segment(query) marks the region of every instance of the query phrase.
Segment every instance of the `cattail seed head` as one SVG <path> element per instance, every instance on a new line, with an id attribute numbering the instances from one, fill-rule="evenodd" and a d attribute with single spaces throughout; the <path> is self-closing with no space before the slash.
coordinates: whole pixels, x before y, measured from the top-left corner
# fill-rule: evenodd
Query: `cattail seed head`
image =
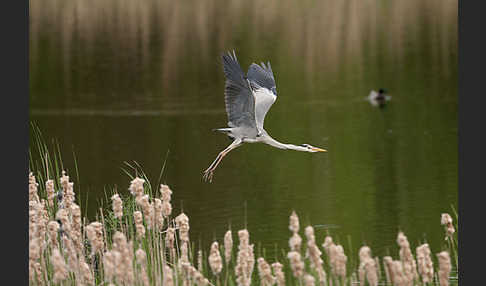
<path id="1" fill-rule="evenodd" d="M 165 244 L 169 249 L 174 249 L 175 235 L 175 228 L 169 227 L 168 227 L 166 231 Z"/>
<path id="2" fill-rule="evenodd" d="M 54 221 L 50 221 L 47 225 L 47 231 L 49 239 L 49 243 L 50 243 L 52 247 L 57 248 L 58 245 L 57 238 L 59 227 L 60 227 L 58 222 Z"/>
<path id="3" fill-rule="evenodd" d="M 86 227 L 86 234 L 92 248 L 92 255 L 93 255 L 102 251 L 103 251 L 104 246 L 103 231 L 103 225 L 99 222 L 93 222 L 87 226 Z"/>
<path id="4" fill-rule="evenodd" d="M 59 283 L 64 280 L 68 277 L 68 269 L 65 262 L 63 257 L 59 250 L 59 249 L 56 248 L 52 250 L 51 261 L 53 268 L 54 275 L 53 276 L 53 282 L 55 283 Z"/>
<path id="5" fill-rule="evenodd" d="M 293 272 L 294 277 L 299 278 L 303 276 L 304 272 L 304 262 L 302 261 L 300 253 L 296 251 L 290 251 L 287 256 L 287 257 L 290 261 L 290 265 Z"/>
<path id="6" fill-rule="evenodd" d="M 103 258 L 103 267 L 105 279 L 108 281 L 113 281 L 116 269 L 116 265 L 115 256 L 114 252 L 118 252 L 116 250 L 112 250 L 104 253 Z"/>
<path id="7" fill-rule="evenodd" d="M 73 202 L 71 205 L 71 214 L 72 226 L 70 237 L 72 240 L 76 249 L 77 253 L 81 253 L 83 250 L 83 242 L 81 226 L 82 225 L 81 210 L 79 206 L 75 203 Z"/>
<path id="8" fill-rule="evenodd" d="M 132 180 L 130 185 L 129 188 L 130 193 L 137 199 L 143 195 L 144 193 L 144 189 L 143 185 L 145 182 L 145 180 L 137 177 Z"/>
<path id="9" fill-rule="evenodd" d="M 172 191 L 171 190 L 168 185 L 161 184 L 160 186 L 160 190 L 161 196 L 162 201 L 165 201 L 170 202 L 171 200 Z"/>
<path id="10" fill-rule="evenodd" d="M 227 264 L 230 262 L 231 258 L 232 249 L 233 245 L 232 234 L 231 230 L 229 230 L 225 233 L 224 238 L 225 257 L 225 260 Z"/>
<path id="11" fill-rule="evenodd" d="M 320 250 L 317 246 L 315 242 L 314 230 L 312 226 L 307 226 L 305 229 L 305 233 L 308 241 L 307 242 L 307 250 L 306 255 L 309 259 L 311 263 L 310 264 L 311 268 L 315 270 L 318 273 L 320 282 L 323 283 L 326 281 L 326 276 L 327 276 L 323 268 L 323 261 L 321 257 L 322 252 Z"/>
<path id="12" fill-rule="evenodd" d="M 292 252 L 293 251 L 300 251 L 301 246 L 302 242 L 302 238 L 300 236 L 297 232 L 294 232 L 292 236 L 289 240 L 289 246 Z"/>
<path id="13" fill-rule="evenodd" d="M 182 213 L 174 219 L 177 227 L 179 230 L 179 236 L 180 240 L 185 242 L 189 242 L 189 228 L 190 230 L 189 223 L 189 218 L 183 213 Z"/>
<path id="14" fill-rule="evenodd" d="M 449 253 L 447 251 L 443 251 L 437 254 L 439 265 L 439 269 L 438 274 L 440 286 L 448 286 L 449 284 L 449 275 L 452 267 Z"/>
<path id="15" fill-rule="evenodd" d="M 180 262 L 184 263 L 185 262 L 189 263 L 188 252 L 188 243 L 184 241 L 183 241 L 181 246 L 180 249 L 181 253 Z"/>
<path id="16" fill-rule="evenodd" d="M 222 258 L 219 251 L 219 245 L 216 241 L 212 243 L 208 260 L 210 267 L 214 275 L 218 275 L 221 271 L 223 266 L 222 262 Z"/>
<path id="17" fill-rule="evenodd" d="M 304 285 L 307 286 L 315 286 L 315 279 L 312 275 L 308 274 L 305 274 L 304 277 Z"/>
<path id="18" fill-rule="evenodd" d="M 45 184 L 47 196 L 48 201 L 48 205 L 49 207 L 53 207 L 54 205 L 55 191 L 54 186 L 54 182 L 52 179 L 48 179 Z"/>
<path id="19" fill-rule="evenodd" d="M 402 233 L 404 232 L 399 232 L 397 239 L 397 243 L 400 247 L 399 255 L 401 260 L 403 264 L 403 270 L 408 283 L 413 283 L 414 279 L 418 279 L 418 273 L 416 269 L 416 262 L 411 251 L 409 243 L 407 237 Z"/>
<path id="20" fill-rule="evenodd" d="M 284 286 L 285 284 L 285 275 L 283 271 L 282 272 L 283 266 L 282 264 L 278 262 L 274 262 L 272 265 L 272 267 L 276 280 L 277 286 Z"/>
<path id="21" fill-rule="evenodd" d="M 153 223 L 154 208 L 152 203 L 149 202 L 149 196 L 147 195 L 143 195 L 138 198 L 137 203 L 142 209 L 143 215 L 145 219 L 146 223 L 148 229 L 152 229 Z"/>
<path id="22" fill-rule="evenodd" d="M 359 279 L 361 284 L 364 285 L 365 277 L 369 284 L 369 285 L 374 286 L 378 285 L 378 276 L 377 271 L 376 264 L 375 260 L 371 258 L 371 249 L 367 246 L 362 246 L 359 252 L 360 263 L 358 271 L 359 271 Z"/>
<path id="23" fill-rule="evenodd" d="M 276 279 L 272 274 L 271 268 L 269 264 L 266 262 L 264 258 L 261 257 L 257 259 L 258 269 L 258 271 L 261 283 L 262 286 L 270 286 L 274 284 Z"/>
<path id="24" fill-rule="evenodd" d="M 115 194 L 111 197 L 112 201 L 112 206 L 113 212 L 116 218 L 120 220 L 123 215 L 123 203 L 119 195 L 117 194 Z"/>
<path id="25" fill-rule="evenodd" d="M 153 205 L 154 211 L 154 218 L 155 222 L 154 222 L 156 229 L 160 231 L 163 229 L 164 223 L 163 211 L 162 202 L 160 199 L 156 198 L 155 197 Z"/>
<path id="26" fill-rule="evenodd" d="M 254 265 L 253 244 L 251 246 L 249 243 L 249 232 L 245 229 L 238 231 L 239 242 L 237 258 L 235 269 L 235 274 L 237 278 L 236 281 L 239 286 L 249 286 L 251 283 L 251 277 L 253 270 Z"/>
<path id="27" fill-rule="evenodd" d="M 34 201 L 38 202 L 39 201 L 38 190 L 38 184 L 36 181 L 36 179 L 32 172 L 30 172 L 29 175 L 29 201 Z"/>
<path id="28" fill-rule="evenodd" d="M 441 216 L 441 225 L 444 225 L 445 230 L 446 234 L 446 239 L 452 237 L 455 231 L 452 218 L 448 213 L 442 213 Z"/>
<path id="29" fill-rule="evenodd" d="M 294 233 L 297 233 L 299 230 L 299 219 L 295 211 L 292 211 L 291 216 L 290 214 L 289 225 L 289 230 Z"/>
<path id="30" fill-rule="evenodd" d="M 141 239 L 141 238 L 145 237 L 145 228 L 143 224 L 143 217 L 141 212 L 139 211 L 134 211 L 133 214 L 136 230 L 137 238 Z"/>
<path id="31" fill-rule="evenodd" d="M 431 252 L 428 244 L 422 244 L 416 248 L 416 252 L 418 268 L 418 271 L 421 276 L 424 283 L 429 283 L 433 282 L 434 272 L 433 263 L 430 256 Z"/>

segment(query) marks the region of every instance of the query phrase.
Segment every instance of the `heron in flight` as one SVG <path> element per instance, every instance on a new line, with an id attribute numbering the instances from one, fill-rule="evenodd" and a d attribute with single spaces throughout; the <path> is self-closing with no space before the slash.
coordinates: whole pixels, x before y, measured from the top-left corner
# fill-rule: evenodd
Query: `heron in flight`
<path id="1" fill-rule="evenodd" d="M 213 174 L 216 168 L 223 158 L 232 150 L 240 146 L 244 143 L 264 143 L 277 148 L 287 150 L 293 150 L 307 152 L 326 152 L 326 150 L 312 146 L 308 144 L 296 145 L 281 143 L 274 139 L 267 133 L 263 127 L 266 114 L 277 98 L 275 79 L 273 73 L 270 63 L 258 65 L 254 63 L 251 64 L 246 75 L 243 72 L 240 66 L 233 49 L 233 54 L 229 53 L 222 55 L 223 68 L 226 79 L 225 86 L 225 105 L 228 118 L 228 127 L 215 129 L 214 130 L 224 133 L 230 137 L 233 141 L 227 148 L 220 152 L 212 163 L 204 172 L 203 179 L 212 183 Z"/>

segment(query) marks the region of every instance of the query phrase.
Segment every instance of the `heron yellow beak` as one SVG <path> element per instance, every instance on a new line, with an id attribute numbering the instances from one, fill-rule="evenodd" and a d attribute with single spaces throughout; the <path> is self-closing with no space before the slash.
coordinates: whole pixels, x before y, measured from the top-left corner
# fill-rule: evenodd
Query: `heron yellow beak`
<path id="1" fill-rule="evenodd" d="M 327 152 L 327 150 L 315 147 L 312 147 L 312 150 L 318 152 Z"/>

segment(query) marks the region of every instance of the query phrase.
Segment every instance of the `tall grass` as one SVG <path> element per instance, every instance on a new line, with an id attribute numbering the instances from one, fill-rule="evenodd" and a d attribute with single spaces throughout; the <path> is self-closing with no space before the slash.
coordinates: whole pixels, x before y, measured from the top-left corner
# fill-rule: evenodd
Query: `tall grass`
<path id="1" fill-rule="evenodd" d="M 255 251 L 255 245 L 246 229 L 228 232 L 212 244 L 210 249 L 198 249 L 190 237 L 190 219 L 183 213 L 173 214 L 171 200 L 172 191 L 169 186 L 161 184 L 153 185 L 140 168 L 129 164 L 127 186 L 131 195 L 123 196 L 110 189 L 106 195 L 106 205 L 100 209 L 95 221 L 88 221 L 82 214 L 74 193 L 75 185 L 63 168 L 58 145 L 54 152 L 49 151 L 38 128 L 34 128 L 34 135 L 30 155 L 29 194 L 29 285 L 263 285 L 350 285 L 358 283 L 362 285 L 445 285 L 457 283 L 457 226 L 451 216 L 441 222 L 445 227 L 445 242 L 440 253 L 432 256 L 426 242 L 416 248 L 416 256 L 404 233 L 399 232 L 397 239 L 400 250 L 396 257 L 374 257 L 370 248 L 364 244 L 359 250 L 351 250 L 333 241 L 332 236 L 315 237 L 313 228 L 310 224 L 302 230 L 297 214 L 293 211 L 289 218 L 289 250 L 282 249 L 283 256 L 273 258 L 265 257 L 264 251 Z M 358 259 L 348 255 L 359 252 L 357 268 L 351 261 Z M 457 214 L 453 209 L 456 223 Z M 53 185 L 55 194 L 51 195 Z"/>

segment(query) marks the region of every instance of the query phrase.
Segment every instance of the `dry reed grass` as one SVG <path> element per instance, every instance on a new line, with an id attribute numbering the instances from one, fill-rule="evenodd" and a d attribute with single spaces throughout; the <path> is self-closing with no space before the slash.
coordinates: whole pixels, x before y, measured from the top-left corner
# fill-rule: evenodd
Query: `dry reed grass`
<path id="1" fill-rule="evenodd" d="M 317 240 L 312 226 L 306 226 L 304 232 L 306 240 L 305 249 L 301 249 L 301 243 L 289 243 L 288 264 L 282 264 L 278 261 L 268 262 L 265 257 L 260 257 L 255 261 L 254 244 L 250 244 L 250 233 L 245 229 L 238 231 L 239 244 L 236 254 L 232 251 L 233 245 L 232 231 L 228 230 L 222 239 L 224 247 L 224 264 L 218 240 L 212 243 L 206 263 L 203 258 L 203 249 L 196 250 L 190 240 L 189 231 L 189 218 L 184 212 L 172 218 L 170 200 L 172 192 L 167 185 L 160 185 L 160 197 L 150 197 L 146 180 L 136 177 L 130 184 L 131 197 L 124 198 L 114 193 L 111 197 L 113 211 L 100 214 L 98 221 L 87 222 L 81 218 L 80 207 L 75 203 L 74 184 L 63 171 L 58 179 L 64 195 L 52 197 L 52 183 L 45 184 L 45 188 L 40 188 L 33 173 L 29 173 L 29 279 L 31 285 L 210 285 L 294 285 L 350 285 L 357 282 L 357 276 L 361 285 L 377 285 L 381 283 L 400 286 L 411 285 L 449 285 L 452 267 L 450 256 L 451 249 L 446 248 L 436 255 L 439 269 L 435 269 L 428 244 L 422 244 L 416 248 L 416 257 L 412 252 L 406 236 L 400 231 L 397 237 L 397 244 L 400 248 L 397 261 L 389 256 L 383 258 L 384 275 L 381 275 L 379 259 L 371 256 L 371 249 L 366 245 L 359 248 L 359 269 L 349 269 L 343 245 L 335 244 L 329 235 L 323 238 L 322 248 L 318 247 Z M 288 222 L 294 240 L 299 234 L 300 226 L 298 215 L 293 211 Z M 453 237 L 453 233 L 447 230 L 453 227 L 453 219 L 448 215 L 446 226 L 446 238 Z M 233 253 L 237 256 L 235 262 L 231 263 Z M 256 265 L 258 270 L 257 275 L 253 270 Z"/>

